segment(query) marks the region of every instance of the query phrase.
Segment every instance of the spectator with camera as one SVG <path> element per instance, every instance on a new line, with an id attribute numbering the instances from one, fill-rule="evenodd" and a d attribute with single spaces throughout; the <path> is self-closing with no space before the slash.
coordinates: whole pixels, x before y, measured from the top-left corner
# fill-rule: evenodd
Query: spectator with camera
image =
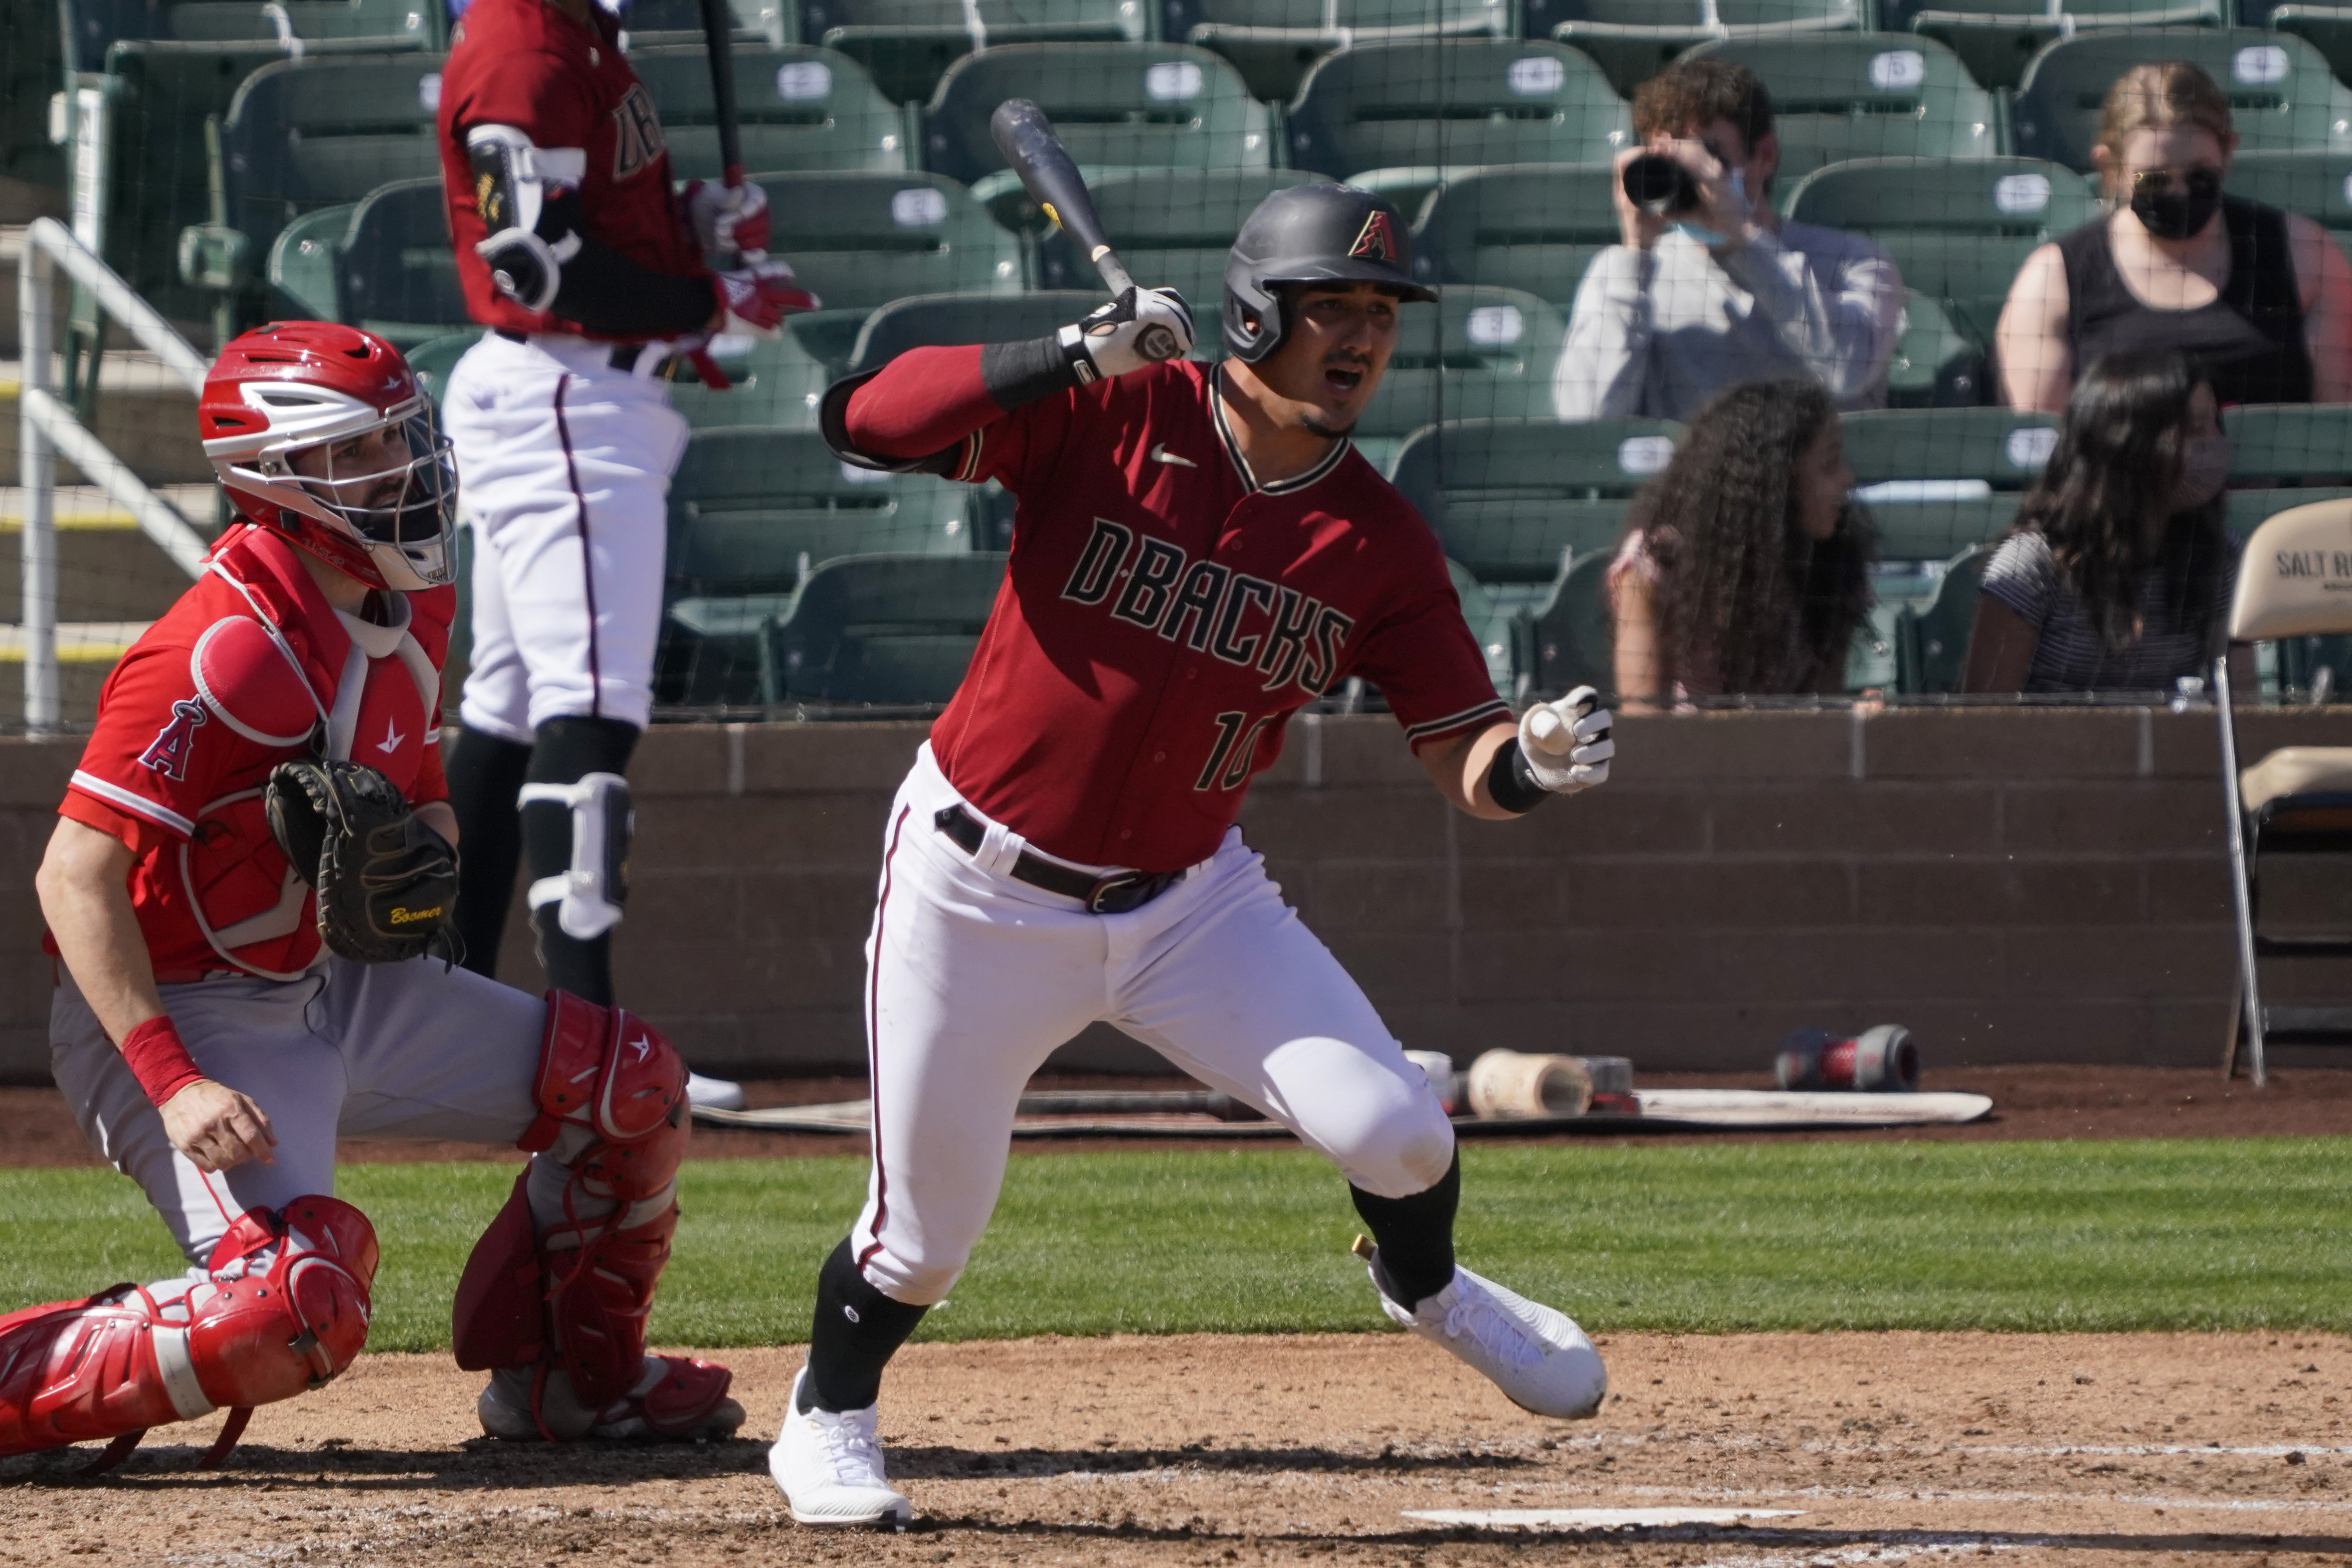
<path id="1" fill-rule="evenodd" d="M 1904 289 L 1887 253 L 1860 235 L 1780 220 L 1769 198 L 1780 155 L 1768 89 L 1751 70 L 1731 61 L 1705 58 L 1675 61 L 1636 90 L 1632 110 L 1638 146 L 1618 154 L 1614 192 L 1622 241 L 1596 257 L 1580 284 L 1553 388 L 1556 412 L 1565 421 L 1645 415 L 1686 420 L 1721 389 L 1738 383 L 1806 376 L 1821 384 L 1840 411 L 1885 406 L 1888 363 L 1899 335 Z"/>

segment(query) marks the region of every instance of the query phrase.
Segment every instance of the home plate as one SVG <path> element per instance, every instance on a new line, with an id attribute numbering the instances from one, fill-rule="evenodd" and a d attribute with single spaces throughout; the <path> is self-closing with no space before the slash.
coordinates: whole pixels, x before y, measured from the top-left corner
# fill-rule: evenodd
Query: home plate
<path id="1" fill-rule="evenodd" d="M 1806 1510 L 1687 1508 L 1668 1508 L 1403 1510 L 1402 1517 L 1447 1525 L 1494 1528 L 1588 1530 L 1732 1524 L 1747 1520 L 1799 1517 Z"/>

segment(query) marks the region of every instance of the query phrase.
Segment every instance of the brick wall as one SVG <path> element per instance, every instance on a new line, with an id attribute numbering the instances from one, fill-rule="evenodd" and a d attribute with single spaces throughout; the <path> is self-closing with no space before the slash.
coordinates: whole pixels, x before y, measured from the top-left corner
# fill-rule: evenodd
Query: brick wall
<path id="1" fill-rule="evenodd" d="M 1751 715 L 1620 720 L 1617 774 L 1605 789 L 1510 824 L 1475 823 L 1444 808 L 1386 719 L 1306 721 L 1253 795 L 1243 827 L 1308 921 L 1361 981 L 1405 1043 L 1467 1058 L 1495 1044 L 1624 1053 L 1649 1068 L 1755 1068 L 1789 1027 L 1907 1024 L 1935 1065 L 2040 1059 L 2204 1064 L 2217 1059 L 2233 979 L 2213 716 L 2119 710 Z M 617 941 L 624 995 L 674 1034 L 699 1067 L 750 1074 L 851 1066 L 863 1060 L 857 988 L 887 804 L 923 731 L 913 725 L 666 727 L 646 738 L 635 770 L 641 817 L 630 916 Z M 0 1005 L 0 1075 L 21 1082 L 42 1076 L 48 984 L 29 881 L 75 747 L 0 742 L 0 875 L 18 892 L 1 921 Z M 2251 756 L 2284 743 L 2352 745 L 2352 711 L 2248 714 L 2240 729 Z M 2273 999 L 2352 994 L 2352 968 L 2312 963 L 2270 981 Z M 1153 1059 L 1099 1028 L 1064 1059 L 1139 1068 Z M 538 981 L 519 921 L 510 923 L 505 977 L 529 986 Z"/>

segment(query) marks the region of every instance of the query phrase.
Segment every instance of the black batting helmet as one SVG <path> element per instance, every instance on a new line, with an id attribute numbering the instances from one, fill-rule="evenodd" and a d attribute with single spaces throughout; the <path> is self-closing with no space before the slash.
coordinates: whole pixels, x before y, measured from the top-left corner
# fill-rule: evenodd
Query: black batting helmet
<path id="1" fill-rule="evenodd" d="M 1269 194 L 1244 223 L 1231 251 L 1226 274 L 1222 334 L 1231 353 L 1248 363 L 1260 362 L 1278 350 L 1289 329 L 1276 289 L 1285 284 L 1371 282 L 1391 289 L 1402 300 L 1434 300 L 1436 294 L 1410 277 L 1411 255 L 1403 221 L 1395 207 L 1374 193 L 1345 185 L 1317 183 L 1286 187 Z"/>

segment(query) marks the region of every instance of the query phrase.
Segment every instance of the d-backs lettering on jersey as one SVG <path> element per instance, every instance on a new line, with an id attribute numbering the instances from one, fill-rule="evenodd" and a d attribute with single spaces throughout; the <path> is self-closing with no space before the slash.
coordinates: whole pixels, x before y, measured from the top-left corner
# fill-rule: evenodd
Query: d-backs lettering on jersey
<path id="1" fill-rule="evenodd" d="M 1110 379 L 1023 406 L 967 439 L 956 477 L 1001 479 L 1018 498 L 1010 573 L 961 687 L 933 731 L 934 752 L 959 793 L 1048 853 L 1083 864 L 1171 871 L 1207 858 L 1236 816 L 1248 780 L 1277 759 L 1289 715 L 1353 674 L 1380 688 L 1414 746 L 1459 735 L 1508 715 L 1462 615 L 1437 542 L 1415 511 L 1344 441 L 1311 471 L 1275 485 L 1256 482 L 1226 426 L 1213 370 L 1180 362 Z"/>
<path id="2" fill-rule="evenodd" d="M 378 597 L 388 612 L 383 625 L 346 616 L 329 605 L 288 542 L 251 528 L 234 531 L 215 552 L 209 571 L 129 651 L 102 688 L 95 727 L 58 813 L 122 840 L 137 858 L 129 882 L 134 913 L 158 971 L 239 968 L 266 977 L 289 977 L 310 964 L 320 948 L 309 889 L 290 870 L 268 832 L 260 791 L 277 763 L 324 748 L 380 770 L 415 803 L 446 797 L 439 757 L 438 675 L 456 600 L 453 588 Z"/>
<path id="3" fill-rule="evenodd" d="M 505 125 L 520 129 L 541 149 L 582 148 L 587 163 L 581 191 L 584 233 L 651 271 L 681 277 L 701 274 L 705 267 L 673 196 L 669 162 L 656 105 L 618 45 L 616 23 L 599 6 L 590 6 L 591 23 L 577 22 L 544 0 L 475 0 L 466 12 L 443 72 L 436 129 L 452 235 L 468 313 L 479 323 L 515 331 L 593 335 L 547 312 L 532 311 L 497 291 L 487 262 L 473 247 L 488 235 L 479 209 L 464 136 L 473 126 Z"/>

